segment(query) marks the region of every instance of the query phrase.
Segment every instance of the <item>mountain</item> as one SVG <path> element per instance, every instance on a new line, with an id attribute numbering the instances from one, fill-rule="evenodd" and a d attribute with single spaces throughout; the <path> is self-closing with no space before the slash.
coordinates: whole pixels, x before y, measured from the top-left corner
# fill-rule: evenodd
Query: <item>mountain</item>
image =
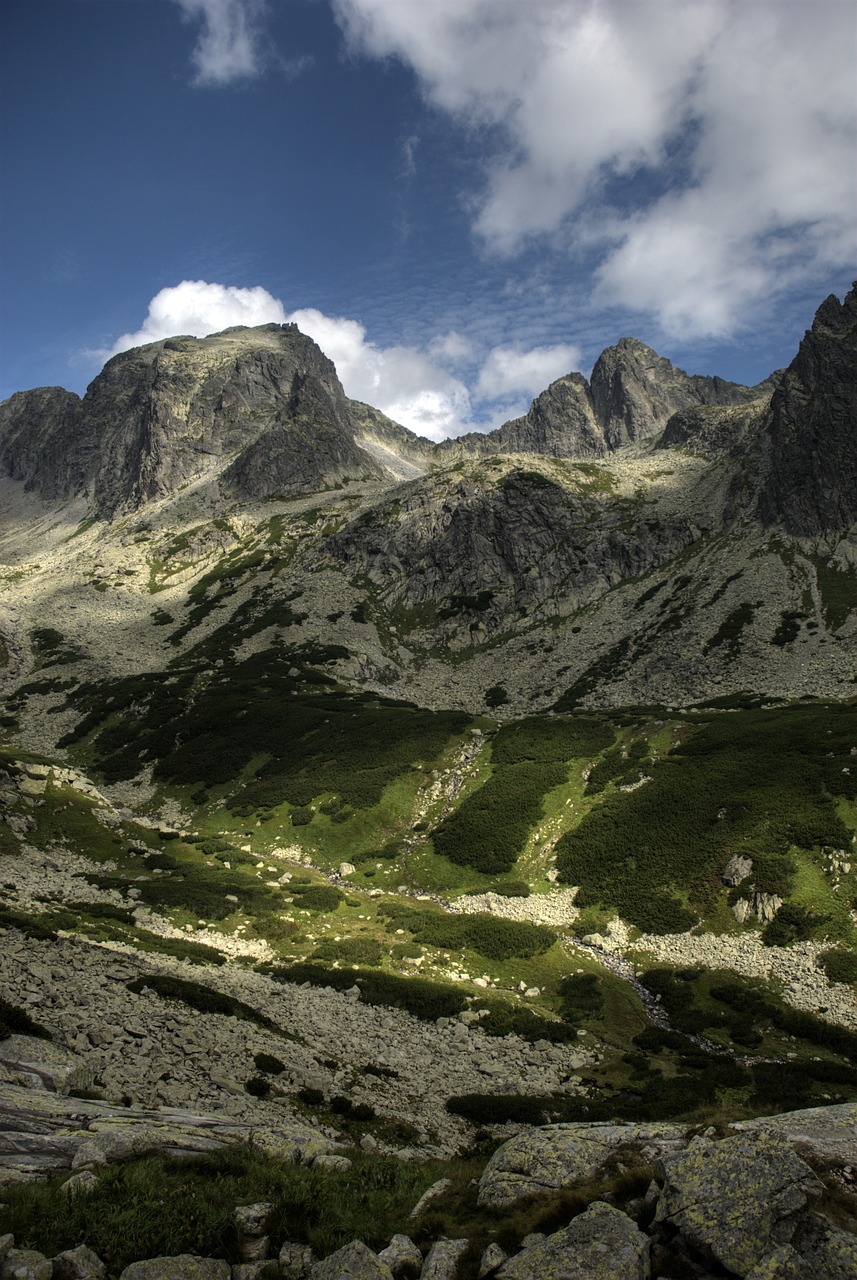
<path id="1" fill-rule="evenodd" d="M 507 1187 L 546 1167 L 541 1137 L 661 1141 L 676 1152 L 689 1134 L 785 1111 L 799 1136 L 826 1131 L 821 1109 L 853 1127 L 857 1053 L 857 502 L 856 292 L 823 303 L 791 366 L 752 388 L 686 374 L 631 338 L 603 353 L 588 380 L 572 372 L 538 396 L 528 414 L 494 432 L 433 445 L 344 393 L 331 362 L 296 328 L 273 325 L 163 341 L 114 357 L 81 399 L 55 387 L 18 393 L 0 407 L 0 1108 L 13 1133 L 0 1150 L 0 1181 L 146 1152 L 208 1152 L 201 1176 L 244 1170 L 230 1195 L 257 1207 L 275 1184 L 210 1147 L 221 1140 L 293 1157 L 306 1205 L 312 1177 L 346 1189 L 425 1188 L 443 1159 L 454 1185 L 415 1229 L 423 1248 L 472 1235 L 462 1274 L 475 1280 L 482 1245 L 498 1246 L 497 1218 L 479 1218 L 474 1183 L 509 1123 L 522 1134 L 489 1166 Z M 615 1196 L 653 1234 L 659 1267 L 710 1274 L 711 1252 L 651 1221 L 651 1149 L 626 1157 L 605 1181 L 569 1173 L 572 1197 Z M 817 1164 L 842 1214 L 853 1160 L 832 1134 Z M 813 1262 L 846 1245 L 811 1214 L 793 1237 Z M 20 1239 L 33 1240 L 57 1211 L 20 1208 L 18 1191 L 4 1186 Z M 568 1199 L 520 1218 L 512 1244 L 563 1219 Z M 203 1247 L 177 1228 L 168 1252 Z M 174 1190 L 192 1212 L 193 1180 Z"/>

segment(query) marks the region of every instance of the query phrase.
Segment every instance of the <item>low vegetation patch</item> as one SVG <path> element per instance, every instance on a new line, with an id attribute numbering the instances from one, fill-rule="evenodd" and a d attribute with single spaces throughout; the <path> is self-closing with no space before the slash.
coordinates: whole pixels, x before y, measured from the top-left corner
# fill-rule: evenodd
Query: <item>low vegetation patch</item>
<path id="1" fill-rule="evenodd" d="M 252 1022 L 264 1028 L 280 1031 L 279 1027 L 266 1015 L 234 997 L 216 991 L 205 985 L 167 975 L 145 975 L 126 984 L 129 991 L 137 994 L 147 987 L 163 998 L 181 1003 L 201 1013 L 229 1016 Z"/>

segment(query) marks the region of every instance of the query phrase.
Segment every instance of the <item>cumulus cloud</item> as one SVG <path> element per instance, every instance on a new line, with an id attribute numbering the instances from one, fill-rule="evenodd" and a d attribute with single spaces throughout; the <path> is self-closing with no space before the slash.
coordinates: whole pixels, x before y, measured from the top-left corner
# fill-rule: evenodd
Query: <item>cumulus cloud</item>
<path id="1" fill-rule="evenodd" d="M 312 337 L 332 360 L 348 395 L 372 405 L 411 430 L 435 440 L 460 432 L 469 420 L 471 411 L 470 398 L 466 386 L 427 354 L 414 347 L 399 346 L 381 347 L 367 340 L 364 326 L 351 319 L 328 316 L 315 309 L 300 309 L 288 316 L 302 331 Z"/>
<path id="2" fill-rule="evenodd" d="M 581 356 L 580 349 L 568 343 L 523 350 L 517 347 L 497 346 L 490 351 L 479 372 L 476 389 L 479 396 L 487 400 L 495 400 L 521 394 L 533 398 L 553 381 L 579 367 Z"/>
<path id="3" fill-rule="evenodd" d="M 139 329 L 121 336 L 104 355 L 113 355 L 130 348 L 176 335 L 205 336 L 235 325 L 253 326 L 268 323 L 284 323 L 287 319 L 282 303 L 262 287 L 241 288 L 198 280 L 192 281 L 184 280 L 177 285 L 162 289 L 149 303 L 147 315 Z"/>
<path id="4" fill-rule="evenodd" d="M 177 0 L 183 14 L 188 21 L 201 20 L 202 27 L 191 57 L 196 71 L 194 82 L 200 86 L 223 86 L 239 80 L 252 78 L 260 74 L 263 67 L 265 46 L 262 38 L 261 19 L 265 9 L 264 0 Z"/>
<path id="5" fill-rule="evenodd" d="M 473 229 L 491 253 L 510 255 L 537 238 L 568 251 L 596 253 L 598 298 L 653 314 L 670 334 L 687 338 L 733 333 L 756 300 L 853 260 L 857 184 L 853 160 L 857 131 L 853 70 L 857 54 L 857 28 L 851 3 L 711 0 L 450 0 L 408 5 L 397 0 L 334 0 L 335 11 L 352 50 L 375 58 L 397 57 L 413 67 L 428 101 L 490 139 L 473 214 Z"/>

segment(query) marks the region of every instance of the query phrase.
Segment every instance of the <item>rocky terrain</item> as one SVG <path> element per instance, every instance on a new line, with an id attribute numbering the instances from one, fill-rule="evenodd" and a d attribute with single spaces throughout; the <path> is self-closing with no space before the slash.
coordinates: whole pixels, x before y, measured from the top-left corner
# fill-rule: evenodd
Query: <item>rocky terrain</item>
<path id="1" fill-rule="evenodd" d="M 824 301 L 792 364 L 752 389 L 683 372 L 632 338 L 604 351 L 588 379 L 570 372 L 500 430 L 433 445 L 344 394 L 331 361 L 291 325 L 162 340 L 111 359 L 81 399 L 57 387 L 20 392 L 0 407 L 0 1159 L 12 1214 L 50 1177 L 97 1196 L 103 1170 L 124 1159 L 258 1150 L 319 1178 L 350 1175 L 385 1159 L 409 1167 L 482 1158 L 470 1192 L 456 1186 L 418 1213 L 412 1239 L 347 1245 L 320 1261 L 280 1226 L 236 1227 L 217 1259 L 159 1259 L 125 1280 L 180 1276 L 258 1278 L 545 1276 L 850 1277 L 854 1272 L 852 1171 L 857 1068 L 857 683 L 857 292 Z M 36 1252 L 0 1234 L 0 1280 L 100 1279 L 103 1259 Z M 513 1239 L 519 1196 L 535 1194 L 554 1206 Z M 235 1241 L 267 1239 L 253 1261 Z"/>

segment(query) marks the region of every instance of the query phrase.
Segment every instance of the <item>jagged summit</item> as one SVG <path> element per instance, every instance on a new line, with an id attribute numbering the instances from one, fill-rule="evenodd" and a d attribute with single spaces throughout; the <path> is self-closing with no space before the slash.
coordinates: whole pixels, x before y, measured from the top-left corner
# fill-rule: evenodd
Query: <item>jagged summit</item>
<path id="1" fill-rule="evenodd" d="M 384 466 L 357 442 L 366 431 L 360 415 L 353 415 L 332 362 L 294 325 L 270 324 L 254 328 L 234 327 L 206 338 L 178 337 L 151 343 L 112 357 L 81 399 L 59 387 L 18 393 L 0 407 L 0 468 L 50 500 L 86 493 L 97 515 L 108 518 L 122 510 L 135 508 L 206 476 L 221 475 L 229 488 L 244 498 L 303 492 L 351 478 L 385 476 Z"/>

